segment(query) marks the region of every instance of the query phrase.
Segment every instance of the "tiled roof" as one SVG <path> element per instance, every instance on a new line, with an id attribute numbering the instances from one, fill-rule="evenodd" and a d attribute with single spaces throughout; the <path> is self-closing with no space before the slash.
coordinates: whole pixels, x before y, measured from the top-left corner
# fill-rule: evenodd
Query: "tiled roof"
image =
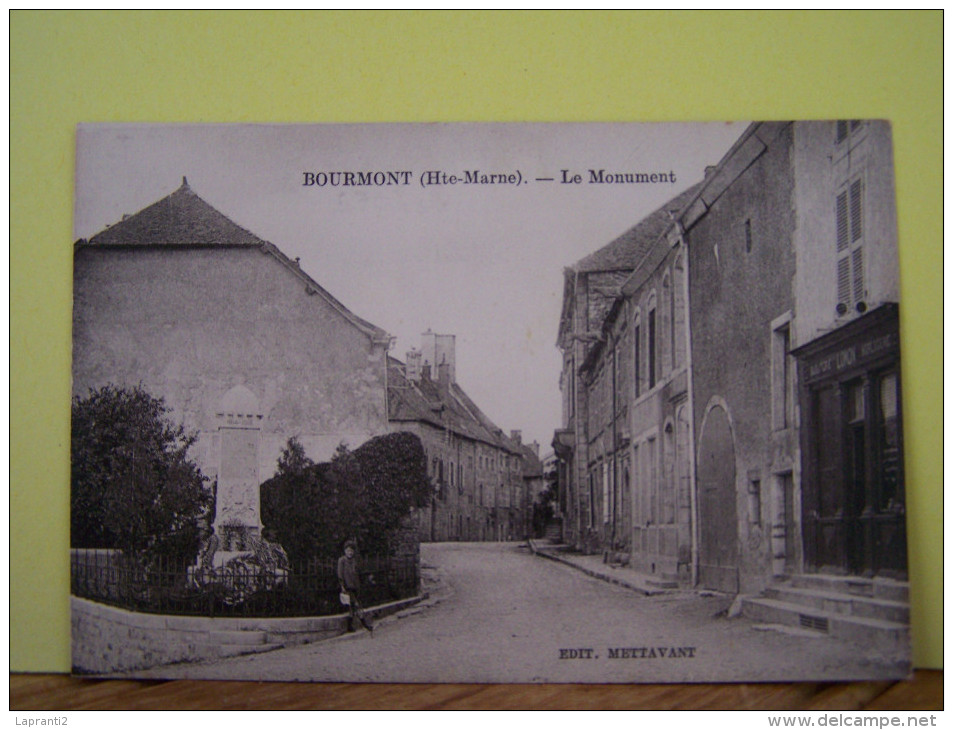
<path id="1" fill-rule="evenodd" d="M 532 447 L 528 445 L 523 445 L 522 449 L 523 463 L 523 474 L 524 478 L 535 478 L 543 476 L 543 465 Z"/>
<path id="2" fill-rule="evenodd" d="M 673 221 L 675 214 L 681 211 L 698 191 L 703 183 L 699 182 L 668 201 L 617 238 L 593 253 L 576 262 L 572 269 L 579 272 L 633 270 L 646 254 L 652 245 L 665 231 L 668 225 Z"/>
<path id="3" fill-rule="evenodd" d="M 421 421 L 437 427 L 450 429 L 457 436 L 482 442 L 515 453 L 521 452 L 502 431 L 485 416 L 456 382 L 445 388 L 436 381 L 425 377 L 414 383 L 406 378 L 404 362 L 388 356 L 388 420 L 396 422 Z"/>
<path id="4" fill-rule="evenodd" d="M 190 187 L 184 177 L 182 186 L 171 194 L 136 213 L 127 217 L 90 238 L 89 243 L 99 245 L 244 245 L 255 246 L 264 243 L 261 239 L 232 221 L 203 200 Z"/>
<path id="5" fill-rule="evenodd" d="M 386 342 L 391 338 L 384 330 L 357 316 L 301 269 L 297 260 L 292 261 L 272 243 L 263 240 L 235 223 L 202 199 L 189 186 L 184 176 L 182 185 L 171 194 L 85 240 L 76 241 L 77 248 L 90 249 L 128 246 L 132 247 L 239 246 L 258 247 L 295 275 L 309 294 L 318 294 L 340 314 L 375 341 Z"/>

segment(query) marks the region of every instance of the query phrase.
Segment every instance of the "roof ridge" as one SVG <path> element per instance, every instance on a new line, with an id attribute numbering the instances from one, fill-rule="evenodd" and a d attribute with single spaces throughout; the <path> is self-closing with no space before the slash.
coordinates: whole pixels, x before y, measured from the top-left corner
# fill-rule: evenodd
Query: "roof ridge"
<path id="1" fill-rule="evenodd" d="M 600 248 L 575 262 L 569 269 L 577 271 L 610 271 L 634 269 L 646 254 L 642 249 L 645 245 L 652 245 L 668 224 L 685 206 L 703 184 L 705 180 L 700 180 L 666 201 Z"/>
<path id="2" fill-rule="evenodd" d="M 181 186 L 171 193 L 94 235 L 88 241 L 80 239 L 76 244 L 91 248 L 102 247 L 167 247 L 172 248 L 197 247 L 256 247 L 268 254 L 297 277 L 309 295 L 318 294 L 336 311 L 354 326 L 376 341 L 390 341 L 390 334 L 355 314 L 300 268 L 297 258 L 293 261 L 274 244 L 261 238 L 232 220 L 198 195 L 183 176 Z"/>

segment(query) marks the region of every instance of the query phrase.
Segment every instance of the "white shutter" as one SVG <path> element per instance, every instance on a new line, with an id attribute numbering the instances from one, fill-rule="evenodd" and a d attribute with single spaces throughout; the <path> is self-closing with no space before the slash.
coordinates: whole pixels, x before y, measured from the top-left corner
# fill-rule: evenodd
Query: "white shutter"
<path id="1" fill-rule="evenodd" d="M 849 309 L 866 298 L 864 270 L 863 241 L 863 217 L 864 213 L 863 198 L 863 183 L 861 179 L 855 179 L 836 197 L 835 212 L 837 260 L 837 301 Z"/>

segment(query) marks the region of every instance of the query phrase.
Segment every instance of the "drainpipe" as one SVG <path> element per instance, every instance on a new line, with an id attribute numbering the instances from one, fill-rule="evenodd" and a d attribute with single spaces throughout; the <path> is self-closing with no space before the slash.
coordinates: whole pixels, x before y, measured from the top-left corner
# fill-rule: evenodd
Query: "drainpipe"
<path id="1" fill-rule="evenodd" d="M 685 238 L 685 230 L 680 221 L 676 220 L 675 225 L 678 231 L 678 239 L 684 253 L 685 274 L 683 278 L 685 310 L 685 341 L 689 428 L 689 457 L 690 497 L 691 531 L 692 538 L 691 547 L 691 586 L 696 587 L 698 580 L 699 543 L 700 539 L 698 513 L 695 432 L 695 404 L 693 380 L 692 339 L 690 287 L 690 277 L 689 248 Z"/>

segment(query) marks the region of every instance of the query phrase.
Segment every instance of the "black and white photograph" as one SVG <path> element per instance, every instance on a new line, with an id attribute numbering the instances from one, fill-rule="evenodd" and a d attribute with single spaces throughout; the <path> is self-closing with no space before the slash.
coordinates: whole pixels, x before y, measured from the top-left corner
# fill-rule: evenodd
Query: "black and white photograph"
<path id="1" fill-rule="evenodd" d="M 891 127 L 886 119 L 783 122 L 468 124 L 82 124 L 76 134 L 70 478 L 70 603 L 73 673 L 86 676 L 331 682 L 612 683 L 845 681 L 906 678 L 911 666 L 900 364 L 898 248 Z"/>

